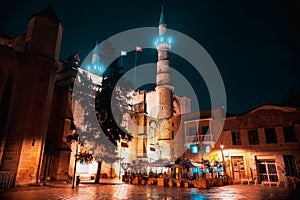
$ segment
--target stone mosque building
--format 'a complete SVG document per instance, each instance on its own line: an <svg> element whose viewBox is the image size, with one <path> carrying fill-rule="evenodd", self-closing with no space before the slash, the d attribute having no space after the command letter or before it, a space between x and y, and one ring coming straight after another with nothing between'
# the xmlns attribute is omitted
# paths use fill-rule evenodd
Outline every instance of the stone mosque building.
<svg viewBox="0 0 300 200"><path fill-rule="evenodd" d="M168 56L168 52L171 48L171 44L168 38L168 34L166 30L166 24L163 11L162 9L160 17L158 31L159 29L158 38L156 44L158 55L156 81L156 86L154 90L146 91L147 90L137 91L132 94L132 102L130 111L123 118L123 125L129 133L133 133L133 140L128 144L129 148L124 148L122 153L125 158L124 162L129 162L134 160L138 163L142 162L151 163L158 161L165 161L166 163L170 161L170 142L169 119L175 115L177 115L191 112L190 107L190 99L186 97L180 97L173 93L174 88L171 84L170 63Z"/></svg>

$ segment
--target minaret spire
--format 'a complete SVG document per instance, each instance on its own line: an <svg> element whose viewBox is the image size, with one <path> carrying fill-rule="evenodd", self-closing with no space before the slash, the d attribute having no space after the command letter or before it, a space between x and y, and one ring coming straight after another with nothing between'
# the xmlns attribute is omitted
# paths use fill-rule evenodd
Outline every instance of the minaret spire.
<svg viewBox="0 0 300 200"><path fill-rule="evenodd" d="M95 64L98 60L99 62L99 53L98 40L96 40L96 42L95 46L93 50L92 59L92 64Z"/></svg>
<svg viewBox="0 0 300 200"><path fill-rule="evenodd" d="M159 24L159 35L156 41L156 48L158 52L157 70L156 85L159 86L163 86L173 90L173 88L170 84L169 64L168 53L168 52L171 48L171 38L167 37L166 32L166 26L163 11L163 6L162 9Z"/></svg>
<svg viewBox="0 0 300 200"><path fill-rule="evenodd" d="M159 23L159 25L164 24L165 24L165 20L163 10L163 5L162 5L160 18Z"/></svg>

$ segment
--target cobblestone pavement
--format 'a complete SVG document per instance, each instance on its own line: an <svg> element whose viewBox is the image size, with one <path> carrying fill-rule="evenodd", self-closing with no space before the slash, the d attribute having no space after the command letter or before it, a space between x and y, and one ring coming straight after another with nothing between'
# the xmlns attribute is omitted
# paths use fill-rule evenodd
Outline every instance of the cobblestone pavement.
<svg viewBox="0 0 300 200"><path fill-rule="evenodd" d="M219 187L215 187L208 189L185 188L152 186L124 184L102 184L98 185L92 184L81 184L73 189L69 183L68 187L48 187L50 186L21 187L8 191L0 192L0 200L31 200L42 199L53 200L78 199L94 200L99 199L103 200L110 199L116 200L123 199L141 199L139 200L158 199L170 200L177 199L193 199L197 200L212 199L240 200L244 199L251 200L253 199L258 200L266 200L273 199L277 200L296 199L296 192L300 193L297 189L272 186L250 185L231 185Z"/></svg>

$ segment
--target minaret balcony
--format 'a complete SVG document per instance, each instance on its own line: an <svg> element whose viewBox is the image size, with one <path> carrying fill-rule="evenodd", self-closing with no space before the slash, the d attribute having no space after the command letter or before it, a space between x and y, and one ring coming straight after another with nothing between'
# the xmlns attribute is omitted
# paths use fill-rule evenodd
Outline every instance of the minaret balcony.
<svg viewBox="0 0 300 200"><path fill-rule="evenodd" d="M166 49L171 49L172 42L172 38L170 37L162 36L158 36L160 37L156 39L155 44L156 48L158 48L162 46L162 47L166 47Z"/></svg>

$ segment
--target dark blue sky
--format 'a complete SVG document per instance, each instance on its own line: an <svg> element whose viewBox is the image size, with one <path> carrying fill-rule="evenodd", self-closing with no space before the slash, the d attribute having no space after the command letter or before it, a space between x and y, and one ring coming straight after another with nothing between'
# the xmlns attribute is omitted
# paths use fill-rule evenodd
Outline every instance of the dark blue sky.
<svg viewBox="0 0 300 200"><path fill-rule="evenodd" d="M196 0L190 1L175 0L159 1L143 1L139 0L121 1L76 0L70 1L52 0L27 1L3 0L0 9L0 31L12 34L26 32L28 17L50 4L57 14L64 27L60 58L64 59L77 50L83 59L94 46L97 39L100 42L113 35L126 30L141 27L152 27L157 26L162 3L164 4L166 21L169 28L183 33L191 37L204 47L216 64L223 78L227 95L227 108L229 113L237 113L246 111L262 103L280 103L290 88L300 89L300 63L299 59L300 51L299 11L300 7L299 2L295 1L257 0L247 1L233 0L221 1L200 1ZM188 72L181 72L190 76L191 83L197 90L200 107L204 109L209 109L209 97L204 85L197 87L197 77Z"/></svg>

